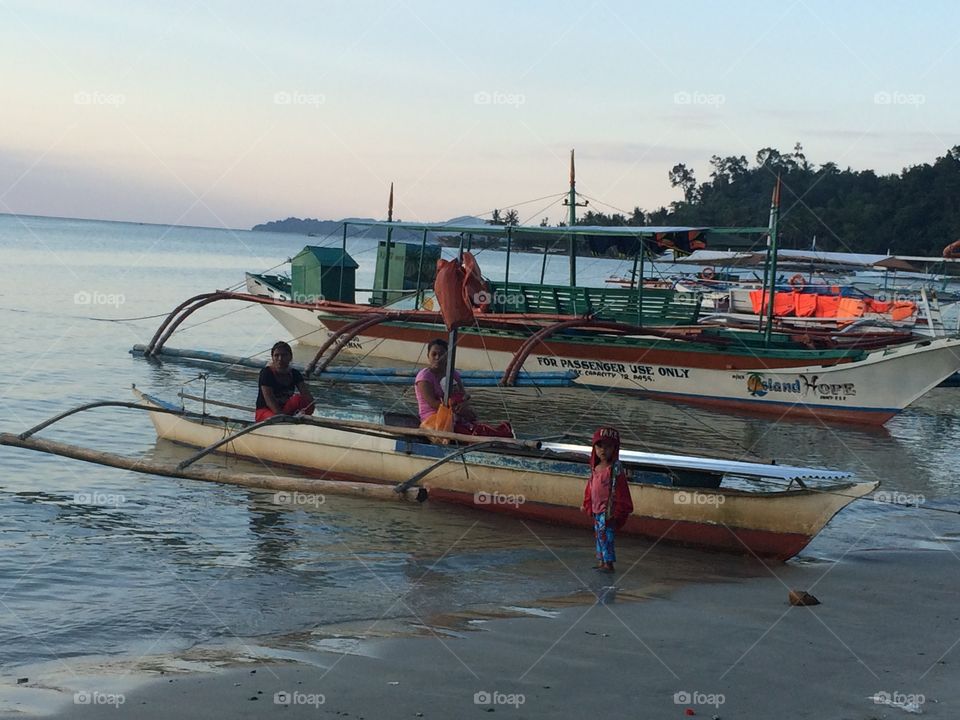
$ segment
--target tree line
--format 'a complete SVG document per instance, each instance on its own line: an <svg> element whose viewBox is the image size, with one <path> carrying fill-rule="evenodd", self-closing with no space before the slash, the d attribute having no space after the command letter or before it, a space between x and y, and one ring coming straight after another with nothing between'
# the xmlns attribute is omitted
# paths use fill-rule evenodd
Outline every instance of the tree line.
<svg viewBox="0 0 960 720"><path fill-rule="evenodd" d="M781 248L809 249L816 237L816 249L827 251L939 256L945 246L960 237L960 144L932 162L908 167L898 174L878 175L872 170L841 169L831 161L815 167L806 157L799 142L788 154L769 147L758 150L752 164L745 155L710 158L710 178L700 183L691 169L681 162L668 171L669 183L683 192L683 199L649 212L636 207L630 215L587 211L578 220L578 224L609 226L669 225L682 226L766 226L772 191L778 174L782 180L780 227Z"/></svg>

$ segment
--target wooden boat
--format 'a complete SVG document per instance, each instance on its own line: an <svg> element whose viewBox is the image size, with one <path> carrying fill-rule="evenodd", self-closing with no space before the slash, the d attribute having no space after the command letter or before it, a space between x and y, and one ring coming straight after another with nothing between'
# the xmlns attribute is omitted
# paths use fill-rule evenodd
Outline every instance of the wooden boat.
<svg viewBox="0 0 960 720"><path fill-rule="evenodd" d="M633 278L643 278L644 247L650 242L689 250L743 236L770 238L760 297L769 296L777 270L778 183L774 192L768 226L736 228L576 226L573 213L566 228L359 222L357 226L386 228L388 238L377 257L386 260L375 274L383 280L379 297L389 301L390 232L423 232L422 253L429 232L459 233L469 250L473 235L504 237L508 251L504 280L488 283L475 323L462 329L458 345L458 368L503 370L507 380L519 370L577 370L579 384L597 388L635 391L663 399L678 400L720 408L849 423L882 424L960 369L960 338L916 338L908 331L819 331L807 328L781 332L769 301L759 330L700 326L702 295L643 287L588 288L576 284L576 248L579 243L635 248ZM422 312L425 283L422 254L411 294L384 308L364 307L341 295L337 301L295 306L287 302L297 296L275 278L247 274L248 292L272 300L265 306L299 341L324 347L335 341L344 351L417 363L427 342L441 333L441 317ZM509 282L509 247L520 238L564 241L570 248L570 283L565 286ZM576 203L571 166L570 213Z"/></svg>
<svg viewBox="0 0 960 720"><path fill-rule="evenodd" d="M409 485L412 478L419 478L432 499L525 518L589 528L591 519L580 512L590 447L580 445L544 442L539 447L517 441L464 438L480 445L460 447L430 443L417 427L417 418L340 410L317 419L254 428L246 421L211 417L191 418L177 412L177 407L135 390L140 402L147 407L159 438L202 449L231 438L216 451L301 471L314 478L378 485ZM620 457L628 473L635 510L623 529L626 533L659 540L784 560L800 552L841 508L877 488L878 482L848 482L849 473L814 469L623 450Z"/></svg>
<svg viewBox="0 0 960 720"><path fill-rule="evenodd" d="M908 332L815 331L808 328L779 332L771 304L757 331L700 326L702 295L647 287L593 288L577 285L576 270L578 244L602 253L614 249L634 256L633 278L644 278L643 263L648 246L670 247L687 252L707 247L763 244L770 249L765 255L763 291L777 283L779 184L775 187L768 226L731 228L681 227L593 227L576 225L577 198L571 154L570 217L566 227L540 227L352 221L344 223L343 248L307 248L295 258L290 280L268 275L247 274L248 298L256 298L300 343L418 364L426 343L444 333L441 314L426 301L437 253L427 253L429 235L459 235L461 249L469 250L475 236L502 240L507 250L503 281L488 281L474 323L461 329L457 359L460 370L502 370L507 385L518 371L576 370L578 384L594 388L634 391L654 397L734 410L848 423L883 424L960 369L960 338L915 338ZM522 241L547 248L559 244L569 247L569 284L555 285L540 284L509 281L510 244ZM349 227L387 233L379 249L371 305L356 303L353 270L358 264L345 252ZM145 351L154 354L188 313L212 300L199 295L175 310ZM409 251L417 246L391 244L393 232L422 237L418 256ZM298 257L314 264L295 265Z"/></svg>
<svg viewBox="0 0 960 720"><path fill-rule="evenodd" d="M508 370L521 366L530 371L577 370L576 384L599 389L617 389L723 409L860 424L883 424L960 369L960 338L918 338L895 332L818 334L806 329L793 334L747 332L700 326L665 327L594 323L572 315L536 317L493 313L471 327L462 328L458 344L458 368L469 370ZM321 345L352 330L360 319L382 314L385 318L352 335L343 352L420 363L425 344L444 333L441 316L421 311L419 316L403 320L391 320L389 310L324 302L311 307L291 306L281 301L265 306L302 343ZM589 297L589 288L577 288L582 297Z"/></svg>

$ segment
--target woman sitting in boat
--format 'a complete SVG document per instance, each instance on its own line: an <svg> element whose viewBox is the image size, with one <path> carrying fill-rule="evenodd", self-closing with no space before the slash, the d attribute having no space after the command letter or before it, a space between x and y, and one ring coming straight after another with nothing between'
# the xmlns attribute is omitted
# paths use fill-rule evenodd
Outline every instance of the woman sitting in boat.
<svg viewBox="0 0 960 720"><path fill-rule="evenodd" d="M421 369L415 378L415 388L421 422L421 427L435 427L433 422L443 400L448 347L448 343L442 339L434 339L427 346L428 367ZM457 433L501 437L513 437L512 427L505 421L496 426L491 426L477 421L477 416L469 404L469 397L464 388L460 374L454 369L452 378L453 386L449 400L449 404L454 413L453 431Z"/></svg>
<svg viewBox="0 0 960 720"><path fill-rule="evenodd" d="M280 341L271 348L271 363L261 370L259 376L259 391L256 404L255 420L259 422L278 414L293 415L300 413L314 414L314 400L299 370L289 367L293 357L292 349L288 343Z"/></svg>

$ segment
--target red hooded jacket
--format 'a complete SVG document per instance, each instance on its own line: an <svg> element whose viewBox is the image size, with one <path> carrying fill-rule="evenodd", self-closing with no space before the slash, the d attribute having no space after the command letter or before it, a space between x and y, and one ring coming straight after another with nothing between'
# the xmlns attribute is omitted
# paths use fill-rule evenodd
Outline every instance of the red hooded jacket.
<svg viewBox="0 0 960 720"><path fill-rule="evenodd" d="M619 458L620 442L619 434L614 428L600 428L593 435L593 446L602 439L612 439L615 443L615 447L613 459L613 470L616 474L611 484L612 498L607 498L607 509L606 513L611 525L615 530L621 528L633 511L634 507L628 485L627 474L622 468ZM590 462L591 478L588 478L584 492L584 498L581 508L583 512L592 516L591 480L593 471L600 459L592 448Z"/></svg>

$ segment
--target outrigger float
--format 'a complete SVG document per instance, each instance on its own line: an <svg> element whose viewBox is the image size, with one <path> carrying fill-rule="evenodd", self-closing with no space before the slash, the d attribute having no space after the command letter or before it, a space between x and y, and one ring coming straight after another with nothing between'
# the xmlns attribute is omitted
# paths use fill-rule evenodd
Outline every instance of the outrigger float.
<svg viewBox="0 0 960 720"><path fill-rule="evenodd" d="M134 389L137 402L97 402L63 413L21 434L0 433L0 443L145 473L275 490L352 495L383 499L434 500L512 515L519 518L588 527L591 520L579 510L588 473L589 446L561 442L468 436L420 429L415 416L338 410L303 418L277 416L261 423L188 411ZM878 487L879 482L851 482L849 473L790 466L623 450L621 455L635 509L622 530L631 535L783 561L799 553L839 510ZM35 433L76 412L104 406L147 410L159 438L202 450L179 464L148 461L36 438ZM213 452L276 466L278 474L248 474L195 463Z"/></svg>

